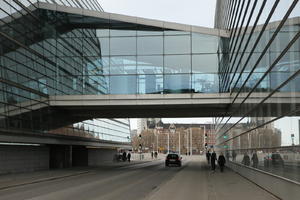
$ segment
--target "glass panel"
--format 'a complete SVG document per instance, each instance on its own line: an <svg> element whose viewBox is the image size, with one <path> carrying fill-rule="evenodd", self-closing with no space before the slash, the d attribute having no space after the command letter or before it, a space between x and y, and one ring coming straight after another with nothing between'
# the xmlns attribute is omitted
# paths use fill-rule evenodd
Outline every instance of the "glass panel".
<svg viewBox="0 0 300 200"><path fill-rule="evenodd" d="M165 73L190 73L191 71L191 56L189 55L176 55L172 56L174 55L170 56L165 56Z"/></svg>
<svg viewBox="0 0 300 200"><path fill-rule="evenodd" d="M165 40L164 42L165 48L164 50L165 54L184 54L191 53L191 46L190 35L185 35L183 36L179 35L177 36L165 36Z"/></svg>
<svg viewBox="0 0 300 200"><path fill-rule="evenodd" d="M111 57L110 60L110 74L136 74L136 57L134 56L119 56L117 57Z"/></svg>
<svg viewBox="0 0 300 200"><path fill-rule="evenodd" d="M123 37L119 38L110 38L110 44L111 50L110 48L111 55L136 55L136 37Z"/></svg>
<svg viewBox="0 0 300 200"><path fill-rule="evenodd" d="M133 75L129 75L127 76L110 76L110 94L136 94L137 90L137 83L136 79L137 77Z"/></svg>
<svg viewBox="0 0 300 200"><path fill-rule="evenodd" d="M192 58L192 69L193 73L203 73L208 72L217 73L218 71L218 55L216 54L203 54L201 55L193 55Z"/></svg>
<svg viewBox="0 0 300 200"><path fill-rule="evenodd" d="M157 54L163 54L163 37L157 36L155 37L138 37L137 43L138 47L138 55Z"/></svg>
<svg viewBox="0 0 300 200"><path fill-rule="evenodd" d="M190 93L191 91L191 75L189 74L178 74L174 75L165 75L164 82L164 93Z"/></svg>
<svg viewBox="0 0 300 200"><path fill-rule="evenodd" d="M216 36L200 34L201 33L192 33L192 53L216 53L218 49L218 37Z"/></svg>
<svg viewBox="0 0 300 200"><path fill-rule="evenodd" d="M218 93L219 91L219 87L218 74L193 74L193 79L192 88L194 92L199 93Z"/></svg>
<svg viewBox="0 0 300 200"><path fill-rule="evenodd" d="M138 56L137 61L138 59L137 69L137 73L140 74L162 74L163 72L163 56Z"/></svg>
<svg viewBox="0 0 300 200"><path fill-rule="evenodd" d="M99 38L98 41L99 39L99 43L100 51L102 56L108 56L109 54L109 39L107 38Z"/></svg>
<svg viewBox="0 0 300 200"><path fill-rule="evenodd" d="M158 94L163 92L163 76L161 75L154 75L148 74L150 75L140 75L138 76L139 94L154 94L158 93Z"/></svg>

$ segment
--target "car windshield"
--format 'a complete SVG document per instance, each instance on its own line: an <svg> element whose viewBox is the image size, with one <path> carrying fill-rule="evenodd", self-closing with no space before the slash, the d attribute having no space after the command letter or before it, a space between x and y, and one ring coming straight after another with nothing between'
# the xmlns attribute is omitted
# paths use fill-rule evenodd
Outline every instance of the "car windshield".
<svg viewBox="0 0 300 200"><path fill-rule="evenodd" d="M169 159L177 159L178 157L178 155L176 154L170 154L166 157Z"/></svg>

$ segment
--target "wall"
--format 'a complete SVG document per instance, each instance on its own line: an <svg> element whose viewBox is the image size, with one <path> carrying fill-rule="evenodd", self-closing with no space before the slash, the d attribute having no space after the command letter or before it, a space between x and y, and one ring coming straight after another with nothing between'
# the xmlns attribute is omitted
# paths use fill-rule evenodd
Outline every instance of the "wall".
<svg viewBox="0 0 300 200"><path fill-rule="evenodd" d="M228 166L236 172L246 178L252 181L258 185L281 199L288 200L299 200L300 192L300 184L277 176L275 175L269 174L265 172L247 167L243 166L240 164L230 162L229 161Z"/></svg>
<svg viewBox="0 0 300 200"><path fill-rule="evenodd" d="M0 145L0 174L15 173L20 172L24 172L40 170L45 170L49 169L49 147L45 146L30 146Z"/></svg>
<svg viewBox="0 0 300 200"><path fill-rule="evenodd" d="M109 163L113 161L113 158L117 151L116 149L95 149L91 148L89 149L88 150L88 165L91 166L97 166L101 165L105 163Z"/></svg>

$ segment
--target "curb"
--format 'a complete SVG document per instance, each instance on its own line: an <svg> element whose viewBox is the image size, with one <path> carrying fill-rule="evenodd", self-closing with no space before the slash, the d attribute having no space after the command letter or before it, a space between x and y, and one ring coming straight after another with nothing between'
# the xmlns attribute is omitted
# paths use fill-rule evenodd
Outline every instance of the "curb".
<svg viewBox="0 0 300 200"><path fill-rule="evenodd" d="M19 183L6 186L2 187L0 185L0 190L10 189L11 188L18 187L26 185L34 184L37 183L50 181L60 179L69 177L76 176L88 173L91 171L82 171L84 172L79 172L71 174L59 176L57 176L46 178L35 180L27 182Z"/></svg>

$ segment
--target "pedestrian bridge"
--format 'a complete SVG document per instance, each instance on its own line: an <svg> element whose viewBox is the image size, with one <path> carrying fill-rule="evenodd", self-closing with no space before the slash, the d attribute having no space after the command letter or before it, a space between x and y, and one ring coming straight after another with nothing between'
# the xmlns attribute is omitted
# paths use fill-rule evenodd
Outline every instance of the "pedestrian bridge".
<svg viewBox="0 0 300 200"><path fill-rule="evenodd" d="M56 111L67 112L73 117L96 118L102 117L107 118L128 117L132 118L155 117L205 117L228 116L235 114L228 111L229 105L232 108L238 107L244 99L242 94L233 103L233 98L234 96L229 93L216 93L212 94L198 93L189 93L187 94L156 94L134 95L74 95L52 96L49 97L49 106ZM280 105L284 108L290 106L291 102L291 93L287 92L285 93L279 93L275 94L266 101L265 100L262 105L272 112L272 107ZM263 101L264 98L270 94L268 93L253 93L242 105L256 105ZM292 97L296 97L296 106L300 103L300 93L294 93ZM268 115L273 115L270 111ZM236 109L231 109L229 110L233 111Z"/></svg>

